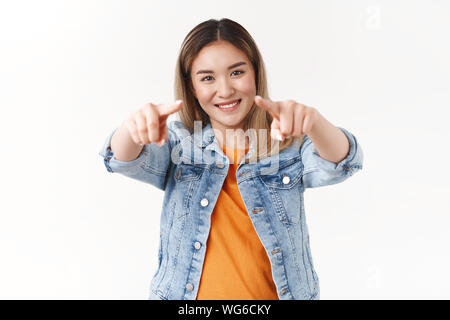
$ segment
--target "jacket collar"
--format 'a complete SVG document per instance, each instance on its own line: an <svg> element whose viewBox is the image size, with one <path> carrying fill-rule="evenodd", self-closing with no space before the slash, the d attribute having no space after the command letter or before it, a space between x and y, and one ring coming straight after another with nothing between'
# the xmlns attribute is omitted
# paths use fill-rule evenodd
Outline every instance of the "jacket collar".
<svg viewBox="0 0 450 320"><path fill-rule="evenodd" d="M202 148L204 148L208 146L214 142L214 140L216 140L213 129L212 128L210 123L209 123L201 130L201 136L195 129L193 135L194 143L197 147Z"/></svg>
<svg viewBox="0 0 450 320"><path fill-rule="evenodd" d="M218 153L225 158L227 158L219 144L218 140L215 136L214 131L210 123L209 123L203 128L201 138L199 134L195 135L194 133L194 142L198 148L202 148L206 151L210 150ZM250 141L249 150L243 159L248 159L251 155L254 150L253 144Z"/></svg>
<svg viewBox="0 0 450 320"><path fill-rule="evenodd" d="M197 129L197 132L194 128L194 133L191 135L189 140L192 141L195 147L198 148L198 152L194 152L194 158L201 155L204 151L211 152L213 151L219 154L224 158L227 159L227 158L219 144L218 140L215 136L214 131L210 123L209 122L201 131ZM282 155L278 154L268 158L264 161L272 161L274 156L277 160L282 160L285 158L290 158L298 154L299 147L295 140L292 145L285 150ZM242 160L251 158L250 157L253 153L255 149L253 144L250 140L249 150L245 156Z"/></svg>

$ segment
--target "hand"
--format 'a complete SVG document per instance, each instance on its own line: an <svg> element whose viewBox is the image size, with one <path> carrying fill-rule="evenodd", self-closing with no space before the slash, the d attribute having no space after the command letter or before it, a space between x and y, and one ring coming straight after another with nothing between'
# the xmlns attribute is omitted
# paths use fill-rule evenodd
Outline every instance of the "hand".
<svg viewBox="0 0 450 320"><path fill-rule="evenodd" d="M255 104L269 112L273 118L271 125L271 138L282 141L286 138L295 137L299 137L310 132L312 129L318 117L318 112L315 108L309 107L291 100L281 101L277 102L266 99L259 96L255 96Z"/></svg>
<svg viewBox="0 0 450 320"><path fill-rule="evenodd" d="M130 116L123 124L127 129L135 143L142 146L154 142L161 146L168 141L168 130L166 122L169 115L176 112L182 108L182 100L178 100L177 102L170 104L160 104L156 105L151 103L146 104L138 110L130 115Z"/></svg>

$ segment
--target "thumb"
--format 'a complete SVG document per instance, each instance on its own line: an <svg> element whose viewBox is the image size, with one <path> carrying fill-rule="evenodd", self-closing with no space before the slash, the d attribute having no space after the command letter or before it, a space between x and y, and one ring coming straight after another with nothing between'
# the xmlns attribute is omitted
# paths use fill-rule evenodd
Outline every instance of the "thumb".
<svg viewBox="0 0 450 320"><path fill-rule="evenodd" d="M272 121L271 126L271 135L272 139L280 141L283 141L284 138L280 131L280 123L278 119L274 118Z"/></svg>
<svg viewBox="0 0 450 320"><path fill-rule="evenodd" d="M163 144L168 142L169 138L168 133L168 128L166 124L165 124L159 127L159 135L160 139L157 144L159 145L157 146L162 146Z"/></svg>

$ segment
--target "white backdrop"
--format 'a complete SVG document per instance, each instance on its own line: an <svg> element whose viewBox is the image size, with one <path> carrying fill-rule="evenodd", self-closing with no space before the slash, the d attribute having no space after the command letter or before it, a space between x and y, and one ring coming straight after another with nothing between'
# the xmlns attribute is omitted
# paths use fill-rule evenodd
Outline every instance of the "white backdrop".
<svg viewBox="0 0 450 320"><path fill-rule="evenodd" d="M227 17L240 23L252 34L260 49L267 67L270 96L276 100L292 99L316 108L330 121L351 131L361 143L365 157L363 170L341 184L306 191L305 196L313 259L321 282L321 299L450 299L450 243L449 168L450 48L448 41L450 2L444 0L264 1L87 1L4 1L0 2L0 140L1 144L0 259L0 299L147 299L151 277L156 270L160 215L163 193L152 186L107 171L98 153L108 133L145 102L173 102L173 81L177 52L186 33L203 20Z"/></svg>

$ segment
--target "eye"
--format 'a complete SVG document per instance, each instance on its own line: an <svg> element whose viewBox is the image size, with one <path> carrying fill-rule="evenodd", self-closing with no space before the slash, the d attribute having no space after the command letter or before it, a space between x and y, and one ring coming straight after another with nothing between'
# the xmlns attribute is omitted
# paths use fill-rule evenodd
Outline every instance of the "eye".
<svg viewBox="0 0 450 320"><path fill-rule="evenodd" d="M208 81L206 79L211 77L212 76L207 76L203 78L202 77L201 81Z"/></svg>
<svg viewBox="0 0 450 320"><path fill-rule="evenodd" d="M245 73L244 71L240 70L236 70L232 72L232 74L237 73L235 72L239 73L234 75L239 75ZM203 81L210 81L206 79L211 78L212 78L211 76L208 76L204 77L200 80Z"/></svg>
<svg viewBox="0 0 450 320"><path fill-rule="evenodd" d="M243 74L245 72L240 70L236 70L231 73L239 72L238 76L240 74Z"/></svg>

